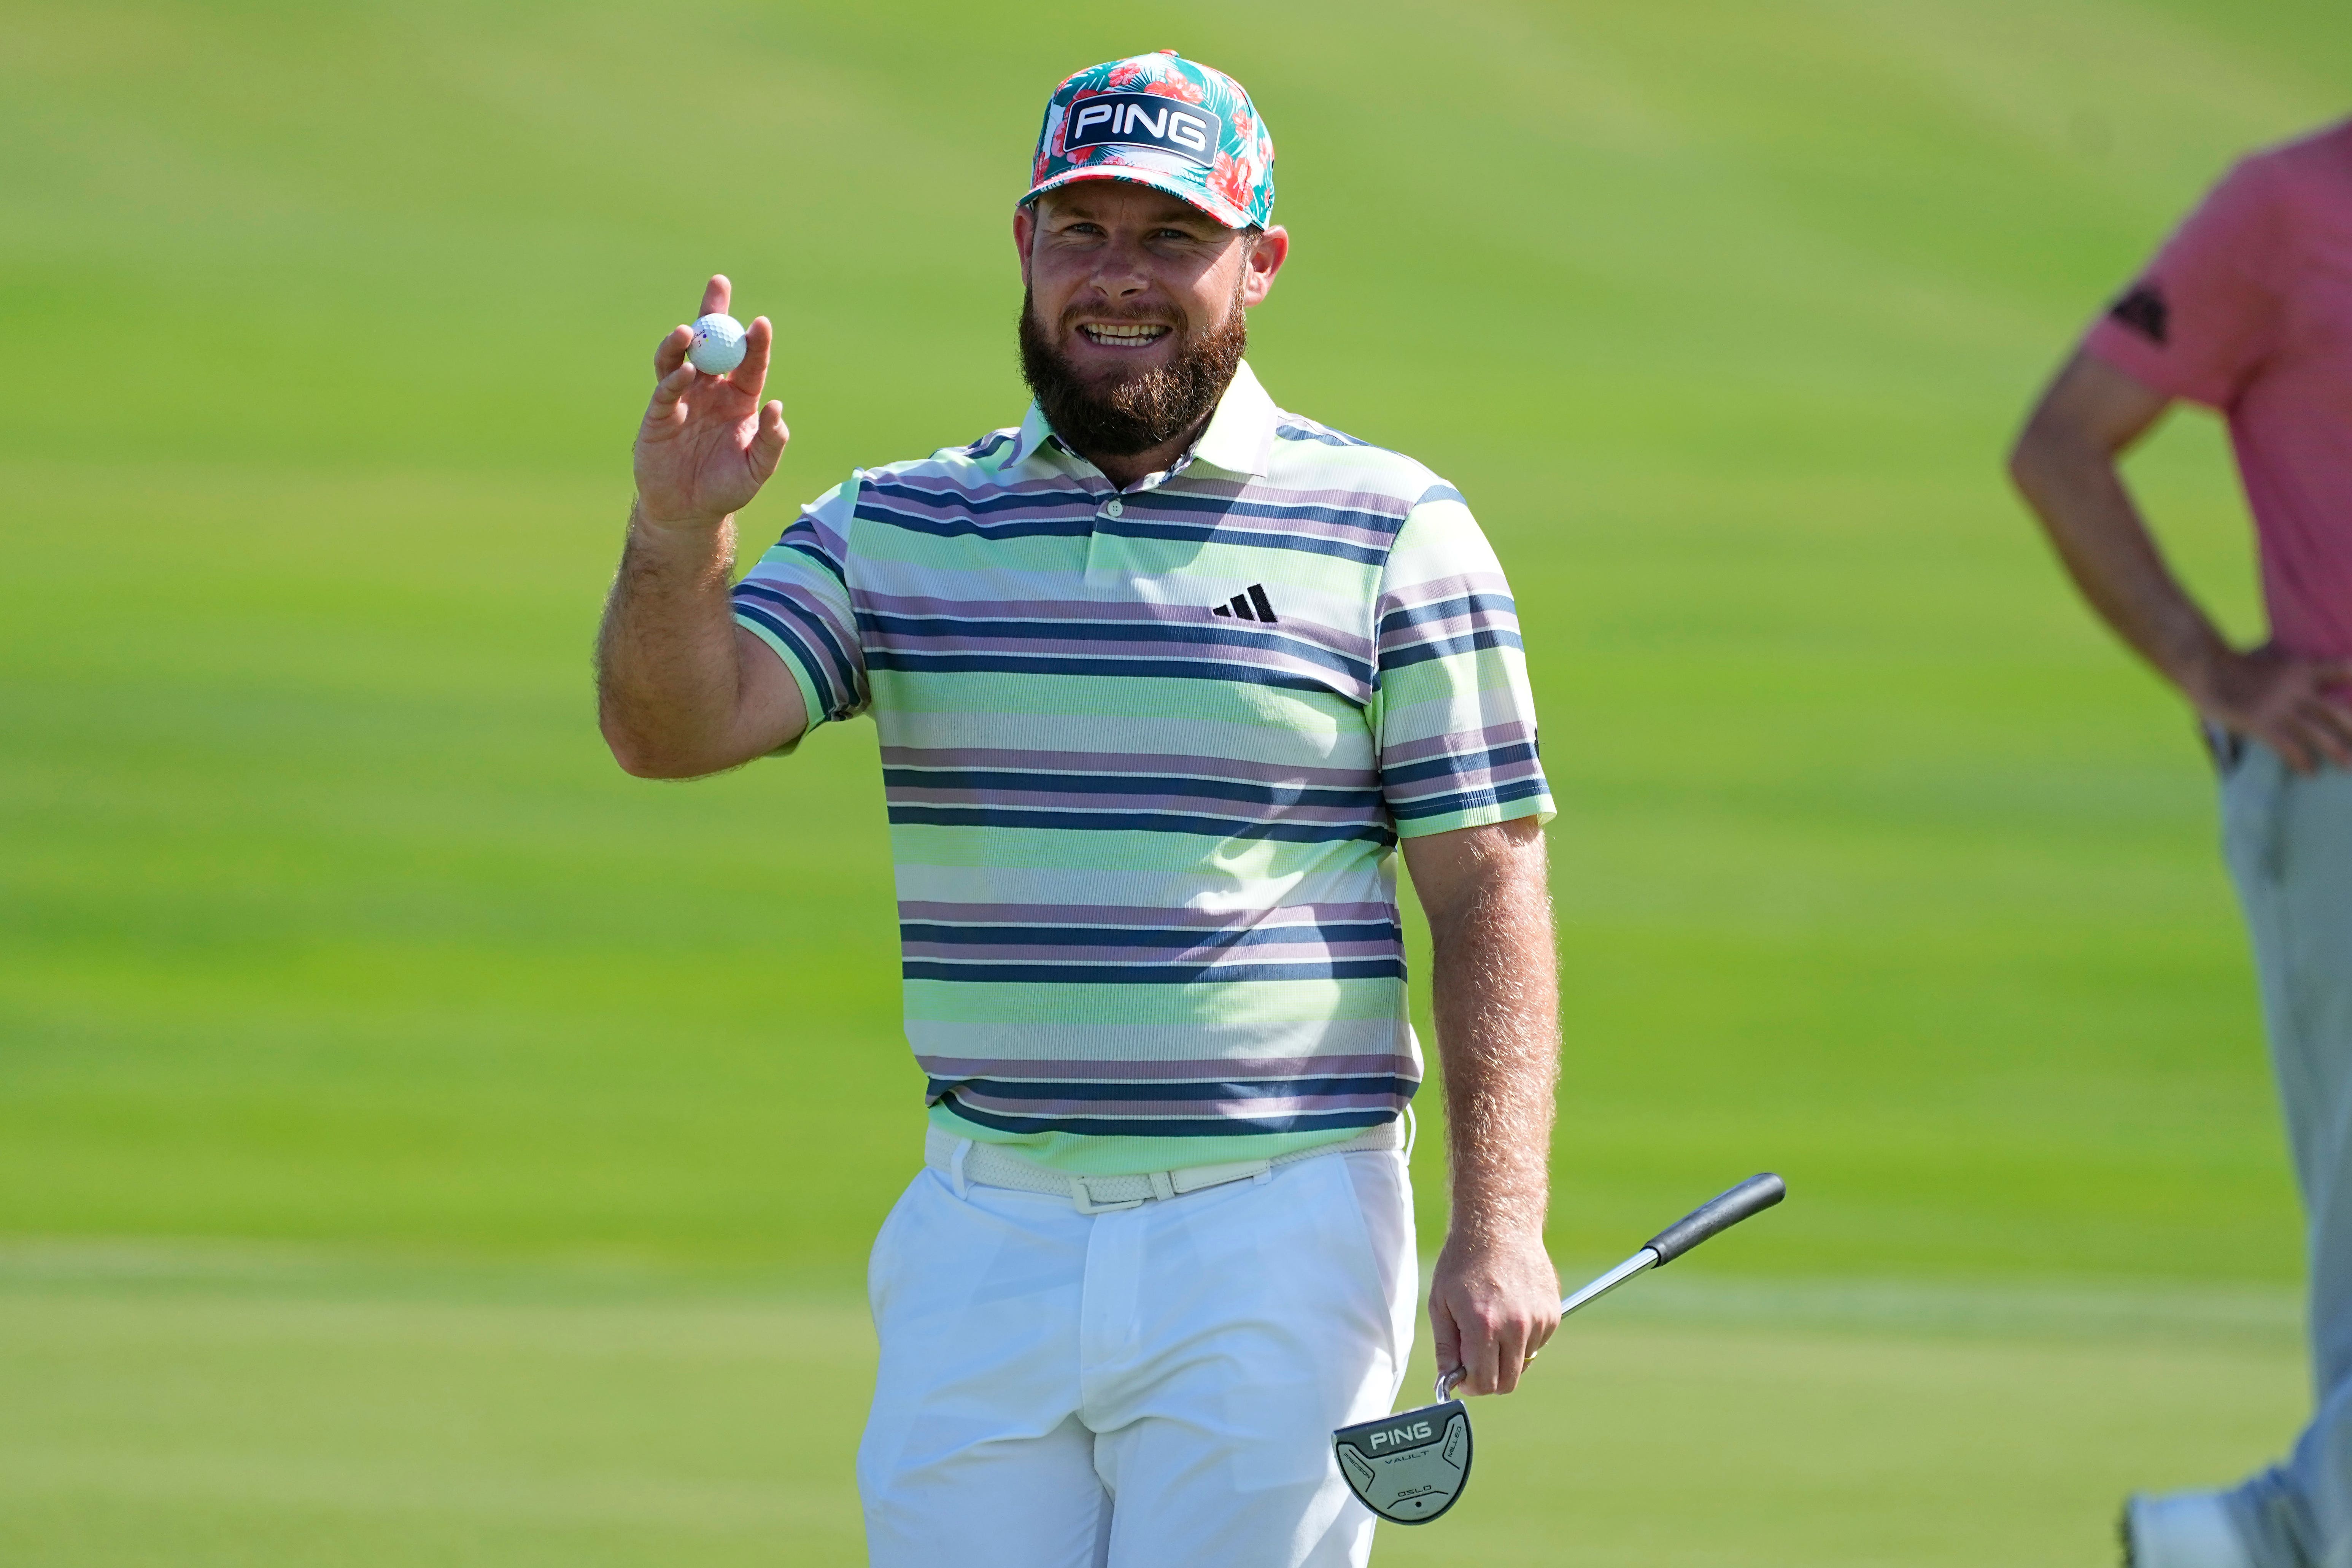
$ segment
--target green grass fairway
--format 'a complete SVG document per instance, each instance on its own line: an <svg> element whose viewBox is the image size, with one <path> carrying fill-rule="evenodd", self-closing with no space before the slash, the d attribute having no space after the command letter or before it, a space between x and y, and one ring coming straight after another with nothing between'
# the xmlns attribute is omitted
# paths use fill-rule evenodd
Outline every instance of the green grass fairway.
<svg viewBox="0 0 2352 1568"><path fill-rule="evenodd" d="M95 1568L240 1568L258 1561L495 1568L638 1568L675 1563L845 1568L863 1561L855 1500L845 1483L872 1361L865 1318L855 1300L688 1283L611 1269L415 1269L282 1254L54 1247L0 1258L0 1378L11 1415L0 1436L0 1561ZM1449 1517L1427 1528L1382 1527L1381 1563L1706 1567L1736 1563L2051 1568L2105 1558L2107 1506L2126 1486L2225 1468L2294 1417L2302 1385L2293 1307L2275 1291L1689 1286L1666 1276L1591 1310L1519 1397L1478 1405L1472 1489Z"/></svg>
<svg viewBox="0 0 2352 1568"><path fill-rule="evenodd" d="M822 734L795 759L685 788L621 777L593 731L587 643L615 552L648 352L716 268L777 323L793 450L746 526L755 548L850 467L921 453L1019 418L1008 223L1045 92L1068 69L1140 47L1177 46L1247 80L1274 127L1294 264L1254 324L1253 363L1284 404L1426 460L1467 493L1513 574L1545 718L1568 996L1556 1250L1601 1261L1751 1170L1783 1170L1791 1203L1675 1272L1694 1293L1600 1319L1524 1402L1494 1409L1474 1508L1385 1561L2093 1562L2121 1488L2231 1478L2278 1451L2300 1408L2289 1314L2299 1234L2203 770L2181 709L2086 622L2000 481L2006 437L2065 344L2236 151L2343 112L2352 29L2339 0L1862 0L1178 5L217 4L20 0L0 9L0 1561L37 1564L850 1560L845 1433L862 1397L858 1258L914 1158L919 1083L898 1033L893 913L870 725ZM2258 630L2239 500L2214 424L2179 417L2134 463L2178 560L2241 633ZM1423 1234L1441 1228L1442 1116L1426 1107ZM1727 1489L1694 1510L1682 1489L1720 1459Z"/></svg>

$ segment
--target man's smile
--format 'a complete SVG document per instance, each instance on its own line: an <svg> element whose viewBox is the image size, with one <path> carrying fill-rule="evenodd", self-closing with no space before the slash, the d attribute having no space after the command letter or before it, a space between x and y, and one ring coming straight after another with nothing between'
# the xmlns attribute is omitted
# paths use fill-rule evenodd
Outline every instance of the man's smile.
<svg viewBox="0 0 2352 1568"><path fill-rule="evenodd" d="M1173 330L1165 324L1127 321L1097 321L1081 323L1077 331L1087 341L1098 346L1118 349L1135 349L1146 347L1169 334Z"/></svg>

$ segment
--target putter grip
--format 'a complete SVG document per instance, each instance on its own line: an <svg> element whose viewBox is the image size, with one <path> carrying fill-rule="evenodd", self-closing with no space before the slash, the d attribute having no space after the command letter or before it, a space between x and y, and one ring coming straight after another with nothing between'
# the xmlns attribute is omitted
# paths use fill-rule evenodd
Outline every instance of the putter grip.
<svg viewBox="0 0 2352 1568"><path fill-rule="evenodd" d="M1787 1192L1783 1180L1775 1173L1760 1173L1745 1181L1700 1206L1652 1238L1646 1246L1657 1254L1657 1266L1661 1267L1723 1230L1781 1201Z"/></svg>

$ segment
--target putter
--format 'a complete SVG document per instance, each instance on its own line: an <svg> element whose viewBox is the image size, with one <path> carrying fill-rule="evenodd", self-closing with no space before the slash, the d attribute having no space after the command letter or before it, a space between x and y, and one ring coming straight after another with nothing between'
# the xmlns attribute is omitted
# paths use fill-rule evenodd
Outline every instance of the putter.
<svg viewBox="0 0 2352 1568"><path fill-rule="evenodd" d="M1451 1394L1466 1373L1458 1368L1440 1373L1435 1388L1435 1404L1335 1430L1332 1443L1342 1475L1354 1495L1380 1517L1403 1524L1424 1524L1443 1515L1459 1498L1467 1482L1473 1456L1467 1406ZM1763 1173L1715 1197L1658 1234L1632 1257L1562 1300L1563 1319L1643 1271L1663 1266L1713 1236L1782 1200L1787 1188L1780 1175Z"/></svg>

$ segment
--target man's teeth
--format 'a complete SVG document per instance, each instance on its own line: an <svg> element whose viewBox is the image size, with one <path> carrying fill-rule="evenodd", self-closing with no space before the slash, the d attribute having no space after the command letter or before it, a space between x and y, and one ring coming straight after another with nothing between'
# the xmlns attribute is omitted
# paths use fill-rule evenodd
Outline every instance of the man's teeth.
<svg viewBox="0 0 2352 1568"><path fill-rule="evenodd" d="M1080 329L1092 342L1108 346L1140 346L1153 342L1170 331L1166 326L1158 324L1086 324Z"/></svg>

